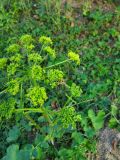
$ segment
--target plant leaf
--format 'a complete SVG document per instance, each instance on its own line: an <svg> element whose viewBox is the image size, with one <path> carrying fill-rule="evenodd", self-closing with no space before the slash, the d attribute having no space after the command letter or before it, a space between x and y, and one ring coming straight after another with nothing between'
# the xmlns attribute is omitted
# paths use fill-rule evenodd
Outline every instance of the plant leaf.
<svg viewBox="0 0 120 160"><path fill-rule="evenodd" d="M17 144L13 144L7 148L7 155L5 160L18 160L18 156L19 146Z"/></svg>
<svg viewBox="0 0 120 160"><path fill-rule="evenodd" d="M16 126L15 126L11 129L10 130L8 134L7 142L9 142L16 141L18 138L20 134L20 131L18 127Z"/></svg>

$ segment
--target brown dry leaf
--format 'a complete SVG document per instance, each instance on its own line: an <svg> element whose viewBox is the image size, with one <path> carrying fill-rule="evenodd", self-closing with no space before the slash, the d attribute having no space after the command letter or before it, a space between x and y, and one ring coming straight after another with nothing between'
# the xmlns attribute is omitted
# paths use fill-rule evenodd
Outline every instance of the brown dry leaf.
<svg viewBox="0 0 120 160"><path fill-rule="evenodd" d="M56 110L58 109L58 105L56 101L54 101L51 103L51 107Z"/></svg>

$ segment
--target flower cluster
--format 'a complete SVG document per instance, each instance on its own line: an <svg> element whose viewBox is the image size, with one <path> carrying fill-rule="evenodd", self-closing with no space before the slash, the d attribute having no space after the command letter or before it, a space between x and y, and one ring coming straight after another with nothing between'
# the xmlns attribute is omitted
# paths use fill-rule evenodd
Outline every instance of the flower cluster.
<svg viewBox="0 0 120 160"><path fill-rule="evenodd" d="M62 65L63 63L68 61L71 60L75 61L77 64L81 64L80 63L79 55L78 55L73 52L69 52L68 55L69 59L66 60L61 61L63 62L52 64L53 60L50 58L56 58L56 54L55 50L48 46L52 44L52 40L48 37L44 36L40 37L39 41L42 45L40 51L37 51L38 48L33 46L35 45L33 43L34 41L31 35L23 35L20 39L19 43L17 44L10 45L7 50L8 53L15 53L8 56L8 58L1 58L0 61L0 69L4 69L5 65L6 66L6 70L4 70L6 76L8 81L6 84L6 92L10 97L14 97L14 98L18 103L20 99L20 98L24 96L23 103L24 104L28 103L28 108L33 106L38 107L43 106L45 102L48 98L45 87L46 86L51 88L47 91L56 87L63 82L64 74L64 72L57 68L58 65ZM64 128L68 128L70 126L75 127L77 121L80 120L80 116L76 114L74 107L62 107L57 113L57 117L58 117L56 121L61 123L64 127ZM81 88L74 83L73 83L70 88L69 87L72 97L79 97L82 92ZM4 102L1 107L5 106ZM11 114L12 110L12 108L10 112ZM25 96L23 95L21 94L25 94ZM14 109L14 104L13 107Z"/></svg>
<svg viewBox="0 0 120 160"><path fill-rule="evenodd" d="M31 35L26 34L26 35L21 36L20 41L22 44L27 45L31 44L33 41L33 39Z"/></svg>
<svg viewBox="0 0 120 160"><path fill-rule="evenodd" d="M71 60L77 62L75 63L79 65L80 63L80 59L79 55L71 51L69 53L68 51L68 56L70 59Z"/></svg>
<svg viewBox="0 0 120 160"><path fill-rule="evenodd" d="M82 92L82 88L81 90L80 86L78 86L74 83L73 82L70 88L71 94L73 97L80 97L80 96Z"/></svg>
<svg viewBox="0 0 120 160"><path fill-rule="evenodd" d="M22 57L20 54L17 54L13 56L10 58L10 61L17 63L19 63Z"/></svg>
<svg viewBox="0 0 120 160"><path fill-rule="evenodd" d="M47 74L48 80L47 81L52 87L52 88L56 87L59 83L59 82L63 80L64 73L61 71L57 69L50 69L48 72L48 76Z"/></svg>
<svg viewBox="0 0 120 160"><path fill-rule="evenodd" d="M31 73L32 79L36 80L40 80L44 79L43 70L43 68L42 67L38 65L34 65L33 67L32 65Z"/></svg>
<svg viewBox="0 0 120 160"><path fill-rule="evenodd" d="M35 86L35 87L29 89L28 92L27 96L33 104L35 106L39 105L42 106L47 99L48 98L46 92L46 91L44 87Z"/></svg>
<svg viewBox="0 0 120 160"><path fill-rule="evenodd" d="M48 54L50 56L53 58L57 57L56 56L55 50L53 49L49 46L48 46L44 48L44 52L45 50Z"/></svg>
<svg viewBox="0 0 120 160"><path fill-rule="evenodd" d="M30 52L36 47L32 44L28 44L30 45L26 45L24 46L27 51Z"/></svg>
<svg viewBox="0 0 120 160"><path fill-rule="evenodd" d="M7 59L5 58L0 58L0 69L3 69L6 65Z"/></svg>
<svg viewBox="0 0 120 160"><path fill-rule="evenodd" d="M7 72L9 76L12 75L14 75L17 70L18 66L19 66L18 63L11 63L7 68Z"/></svg>
<svg viewBox="0 0 120 160"><path fill-rule="evenodd" d="M20 46L17 44L13 44L11 45L7 48L7 52L10 53L19 53L20 49Z"/></svg>
<svg viewBox="0 0 120 160"><path fill-rule="evenodd" d="M69 128L67 127L72 126L72 128L76 128L76 122L80 121L81 120L81 116L77 114L74 107L64 107L60 109L57 114L58 114L57 117L57 121L59 124L59 121L64 128Z"/></svg>
<svg viewBox="0 0 120 160"><path fill-rule="evenodd" d="M50 37L42 36L39 38L39 42L44 45L46 45L53 44L53 43Z"/></svg>
<svg viewBox="0 0 120 160"><path fill-rule="evenodd" d="M19 92L19 88L20 84L19 83L19 79L17 78L18 79L13 79L7 83L8 87L7 88L7 92L8 92L13 95L15 95Z"/></svg>
<svg viewBox="0 0 120 160"><path fill-rule="evenodd" d="M0 105L0 122L3 118L8 119L12 116L12 115L14 111L15 105L15 100L12 98L10 98L9 101L3 101Z"/></svg>
<svg viewBox="0 0 120 160"><path fill-rule="evenodd" d="M38 63L42 61L42 57L37 53L34 52L34 53L29 54L28 57L28 61L36 63Z"/></svg>
<svg viewBox="0 0 120 160"><path fill-rule="evenodd" d="M20 39L20 42L23 46L22 52L24 53L28 53L27 54L31 52L34 48L35 46L32 44L34 40L33 39L31 35L25 34L27 35L23 35Z"/></svg>

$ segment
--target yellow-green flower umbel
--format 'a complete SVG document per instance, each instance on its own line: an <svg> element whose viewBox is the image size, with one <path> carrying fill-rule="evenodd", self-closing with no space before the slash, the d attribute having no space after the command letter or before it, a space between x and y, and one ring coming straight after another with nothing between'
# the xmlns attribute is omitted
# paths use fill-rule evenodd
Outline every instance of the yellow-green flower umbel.
<svg viewBox="0 0 120 160"><path fill-rule="evenodd" d="M69 54L68 55L69 59L76 62L76 64L80 65L80 59L79 55L71 51L67 53Z"/></svg>
<svg viewBox="0 0 120 160"><path fill-rule="evenodd" d="M52 44L53 43L50 37L42 36L39 38L39 42L44 45Z"/></svg>
<svg viewBox="0 0 120 160"><path fill-rule="evenodd" d="M36 86L34 87L29 89L27 96L33 104L35 106L39 105L42 106L47 99L48 98L46 92L45 88L43 87Z"/></svg>

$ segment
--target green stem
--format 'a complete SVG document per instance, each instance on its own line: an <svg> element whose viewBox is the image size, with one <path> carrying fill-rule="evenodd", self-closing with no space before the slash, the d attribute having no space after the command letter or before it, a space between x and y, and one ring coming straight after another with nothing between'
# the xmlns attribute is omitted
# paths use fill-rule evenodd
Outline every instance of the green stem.
<svg viewBox="0 0 120 160"><path fill-rule="evenodd" d="M77 102L74 100L73 100L72 96L68 96L66 93L67 98L73 102L73 103L77 105Z"/></svg>
<svg viewBox="0 0 120 160"><path fill-rule="evenodd" d="M120 124L120 122L116 117L115 115L112 115L115 119L118 124Z"/></svg>
<svg viewBox="0 0 120 160"><path fill-rule="evenodd" d="M32 112L43 113L43 116L47 119L50 124L52 123L52 122L47 113L45 109L41 108L38 109L34 108L21 108L19 109L15 109L15 112L18 112L29 111L27 112L31 111Z"/></svg>
<svg viewBox="0 0 120 160"><path fill-rule="evenodd" d="M87 100L82 101L78 103L76 104L78 105L84 103L90 102L96 99L89 99Z"/></svg>
<svg viewBox="0 0 120 160"><path fill-rule="evenodd" d="M46 58L47 60L48 55L46 55L42 60L40 63L42 63Z"/></svg>
<svg viewBox="0 0 120 160"><path fill-rule="evenodd" d="M66 60L65 60L61 62L55 64L47 67L45 68L47 69L60 65L67 62L68 62L72 60L68 59Z"/></svg>
<svg viewBox="0 0 120 160"><path fill-rule="evenodd" d="M46 46L44 45L42 45L40 52L40 56L42 52L44 47Z"/></svg>
<svg viewBox="0 0 120 160"><path fill-rule="evenodd" d="M23 89L22 91L23 87L22 89L22 84L21 82L20 91L20 105L23 109L23 94L22 96L23 93Z"/></svg>
<svg viewBox="0 0 120 160"><path fill-rule="evenodd" d="M70 98L68 98L64 106L65 108L70 101Z"/></svg>
<svg viewBox="0 0 120 160"><path fill-rule="evenodd" d="M32 108L22 108L20 109L15 109L15 113L16 112L29 111L34 112L38 112L43 113L43 110L39 108L40 109Z"/></svg>
<svg viewBox="0 0 120 160"><path fill-rule="evenodd" d="M4 90L0 92L0 95L7 92L5 91L7 90Z"/></svg>

